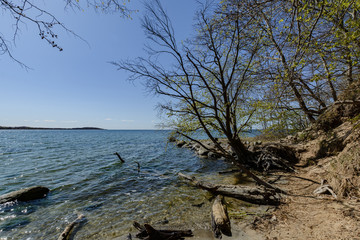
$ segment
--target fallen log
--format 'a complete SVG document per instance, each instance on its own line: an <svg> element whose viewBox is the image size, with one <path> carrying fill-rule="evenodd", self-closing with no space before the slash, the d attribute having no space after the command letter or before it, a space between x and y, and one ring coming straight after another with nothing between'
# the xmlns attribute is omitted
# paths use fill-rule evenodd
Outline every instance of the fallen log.
<svg viewBox="0 0 360 240"><path fill-rule="evenodd" d="M241 170L235 169L230 169L232 170L219 171L218 174L224 174L237 173L241 173Z"/></svg>
<svg viewBox="0 0 360 240"><path fill-rule="evenodd" d="M40 186L33 186L35 187L31 187L11 192L7 194L3 195L0 196L0 204L7 203L5 202L20 201L29 201L38 199L46 197L49 191L50 191L48 188Z"/></svg>
<svg viewBox="0 0 360 240"><path fill-rule="evenodd" d="M192 231L190 230L158 230L154 229L151 225L147 224L143 224L145 225L143 226L136 222L132 223L136 229L140 232L135 236L138 238L146 240L180 240L185 238L183 237L192 237L193 235Z"/></svg>
<svg viewBox="0 0 360 240"><path fill-rule="evenodd" d="M179 176L191 182L196 186L209 191L215 194L232 197L238 199L248 202L256 204L265 205L280 205L280 196L275 189L266 188L262 186L256 186L252 187L248 186L232 185L222 185L214 184L202 181L198 181L195 177L193 177L180 173L178 173Z"/></svg>
<svg viewBox="0 0 360 240"><path fill-rule="evenodd" d="M75 226L85 219L85 216L81 214L79 214L76 220L75 220L68 225L66 227L59 237L58 240L67 240L69 239L71 234L73 231Z"/></svg>
<svg viewBox="0 0 360 240"><path fill-rule="evenodd" d="M227 210L226 206L223 203L224 198L220 195L218 195L215 199L213 205L212 204L211 218L212 222L211 220L212 229L216 238L221 238L221 234L223 234L227 236L232 236L231 229L230 221Z"/></svg>

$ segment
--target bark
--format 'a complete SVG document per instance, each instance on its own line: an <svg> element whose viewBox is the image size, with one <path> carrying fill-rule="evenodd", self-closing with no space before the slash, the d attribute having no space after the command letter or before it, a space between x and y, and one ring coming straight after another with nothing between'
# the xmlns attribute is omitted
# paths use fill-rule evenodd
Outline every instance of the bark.
<svg viewBox="0 0 360 240"><path fill-rule="evenodd" d="M207 182L199 181L194 177L189 176L181 173L177 174L183 178L191 182L196 186L209 191L214 194L218 194L231 197L255 204L268 205L280 205L280 197L274 189L266 188L261 186L251 187L247 186L231 185L221 185L209 183Z"/></svg>
<svg viewBox="0 0 360 240"><path fill-rule="evenodd" d="M185 237L192 237L193 235L192 231L190 230L158 230L154 229L151 225L147 224L143 224L145 225L143 226L136 222L134 222L133 226L141 232L136 235L137 238L148 240L179 240L184 238Z"/></svg>
<svg viewBox="0 0 360 240"><path fill-rule="evenodd" d="M337 101L337 95L336 91L332 82L332 77L331 72L328 66L326 61L323 56L321 56L322 62L327 74L327 82L330 88L333 100L336 101Z"/></svg>
<svg viewBox="0 0 360 240"><path fill-rule="evenodd" d="M227 210L226 206L223 203L224 198L220 195L218 195L215 199L215 200L212 206L211 218L212 220L212 228L214 232L215 237L217 238L221 238L221 234L223 234L227 236L232 236L231 229L230 221Z"/></svg>
<svg viewBox="0 0 360 240"><path fill-rule="evenodd" d="M73 222L66 226L66 227L59 237L58 240L66 240L70 239L71 234L73 231L75 226L79 223L84 219L85 219L85 216L81 214L79 215L78 215L77 219L73 221Z"/></svg>
<svg viewBox="0 0 360 240"><path fill-rule="evenodd" d="M49 191L50 191L48 188L40 186L35 186L11 192L7 194L0 196L0 204L13 201L29 201L38 199L46 197Z"/></svg>

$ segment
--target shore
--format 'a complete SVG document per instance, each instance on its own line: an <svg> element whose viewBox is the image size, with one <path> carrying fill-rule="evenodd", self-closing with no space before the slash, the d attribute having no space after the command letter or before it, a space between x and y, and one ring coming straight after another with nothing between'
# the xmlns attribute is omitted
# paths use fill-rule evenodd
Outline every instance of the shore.
<svg viewBox="0 0 360 240"><path fill-rule="evenodd" d="M345 119L339 124L331 129L324 130L316 125L294 135L272 142L267 142L254 139L246 144L248 148L261 149L269 145L286 147L296 155L297 161L293 166L294 172L289 172L278 170L273 170L258 175L275 186L286 191L282 196L280 205L275 207L271 206L251 204L229 197L225 197L225 202L227 206L231 222L232 232L232 237L223 236L223 239L339 239L359 239L360 233L360 192L359 188L360 184L360 116L349 119ZM215 239L211 229L211 205L214 199L210 193L205 198L199 202L190 203L179 195L176 205L181 201L187 201L192 215L196 216L199 212L203 215L194 224L187 223L186 218L175 221L171 219L165 223L151 222L150 218L143 221L150 221L156 229L191 229L195 236L187 239ZM237 169L235 173L231 168L225 173L212 172L210 177L206 179L217 184L224 184L243 185L246 178ZM215 163L216 156L193 144L184 143L179 145L191 148L208 163ZM336 196L325 194L315 194L314 191L321 186L325 179L329 187L335 192ZM203 194L207 190L200 190L196 186L192 186L195 195ZM117 235L116 239L127 239L127 235ZM248 181L244 184L256 186L254 182ZM135 229L130 229L132 236L136 236ZM219 139L225 147L225 141ZM203 143L210 146L207 141ZM178 178L179 182L184 181ZM188 184L185 180L183 184ZM177 211L181 211L178 207Z"/></svg>
<svg viewBox="0 0 360 240"><path fill-rule="evenodd" d="M360 120L357 118L353 120L345 120L333 129L325 131L318 126L314 126L296 134L279 140L274 143L283 145L292 149L296 155L298 161L294 166L294 172L277 171L266 173L262 177L276 186L288 193L282 196L281 204L277 207L255 206L246 209L230 204L231 198L226 198L233 233L232 237L223 236L223 239L299 239L360 239L360 200L359 196L360 172ZM191 148L199 157L211 159L211 151L206 151L196 143L176 142L178 146ZM190 239L213 239L210 230L194 230L195 237ZM315 190L322 186L323 181L336 194L314 194ZM266 145L257 139L247 145L249 147ZM211 147L209 141L204 140L203 144ZM236 214L242 211L242 217ZM203 221L210 221L210 218Z"/></svg>

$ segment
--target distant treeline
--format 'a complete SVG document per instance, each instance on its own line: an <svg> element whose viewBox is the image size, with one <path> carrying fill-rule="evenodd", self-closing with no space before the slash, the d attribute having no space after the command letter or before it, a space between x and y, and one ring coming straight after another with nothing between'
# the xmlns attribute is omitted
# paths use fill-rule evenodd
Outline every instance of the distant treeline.
<svg viewBox="0 0 360 240"><path fill-rule="evenodd" d="M0 130L105 130L101 128L91 127L73 128L51 128L33 127L22 126L16 127L12 127L0 126Z"/></svg>

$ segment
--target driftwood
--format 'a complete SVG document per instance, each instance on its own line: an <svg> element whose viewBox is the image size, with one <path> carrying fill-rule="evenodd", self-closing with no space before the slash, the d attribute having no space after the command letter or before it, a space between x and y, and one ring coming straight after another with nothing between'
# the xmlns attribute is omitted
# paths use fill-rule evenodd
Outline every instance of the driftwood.
<svg viewBox="0 0 360 240"><path fill-rule="evenodd" d="M241 173L241 170L237 169L230 169L232 170L219 171L218 174L226 174L237 173Z"/></svg>
<svg viewBox="0 0 360 240"><path fill-rule="evenodd" d="M135 161L135 162L137 165L137 170L139 174L140 172L141 167L139 162Z"/></svg>
<svg viewBox="0 0 360 240"><path fill-rule="evenodd" d="M334 192L332 188L328 183L327 185L327 180L323 180L325 179L321 180L321 186L314 190L314 194L316 195L325 194L330 194L336 199L337 199L337 195Z"/></svg>
<svg viewBox="0 0 360 240"><path fill-rule="evenodd" d="M114 155L116 155L122 163L125 163L125 161L123 160L118 152L115 152Z"/></svg>
<svg viewBox="0 0 360 240"><path fill-rule="evenodd" d="M81 214L79 214L76 220L75 220L68 225L66 227L59 237L58 240L68 240L70 238L71 234L73 231L75 226L85 219L85 216Z"/></svg>
<svg viewBox="0 0 360 240"><path fill-rule="evenodd" d="M223 234L227 236L232 236L230 222L226 206L222 204L224 199L222 195L218 195L215 199L215 200L212 206L211 216L212 224L212 228L214 232L215 237L217 238L221 238L221 234Z"/></svg>
<svg viewBox="0 0 360 240"><path fill-rule="evenodd" d="M192 237L193 235L192 231L190 230L158 230L154 229L151 225L147 224L143 224L145 225L143 226L136 222L132 223L136 229L140 232L135 236L138 238L146 240L180 240L185 238L183 237Z"/></svg>
<svg viewBox="0 0 360 240"><path fill-rule="evenodd" d="M35 187L31 187L11 192L7 194L3 195L0 196L0 204L13 201L29 201L38 199L46 197L49 191L50 191L48 188L40 186L33 186Z"/></svg>
<svg viewBox="0 0 360 240"><path fill-rule="evenodd" d="M219 185L201 181L199 181L194 177L189 176L181 173L177 174L183 178L192 182L196 186L209 191L215 194L218 194L235 198L248 202L256 204L267 205L280 205L280 196L276 192L276 190L267 188L260 186L256 186L252 187L248 186L230 185Z"/></svg>

